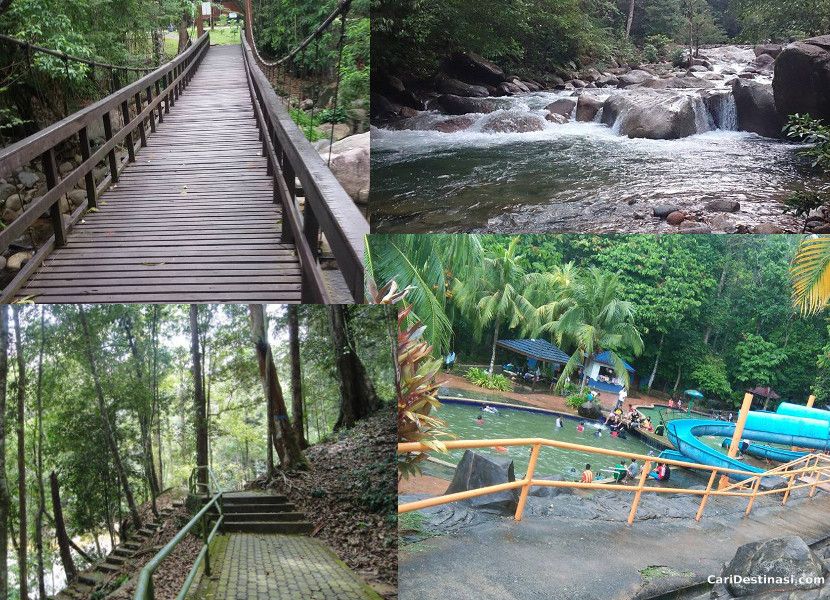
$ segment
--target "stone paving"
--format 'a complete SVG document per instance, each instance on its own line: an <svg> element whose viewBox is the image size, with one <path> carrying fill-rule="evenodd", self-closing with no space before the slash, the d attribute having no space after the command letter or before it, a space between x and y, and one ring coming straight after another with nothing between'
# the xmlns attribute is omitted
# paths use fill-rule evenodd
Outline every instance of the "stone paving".
<svg viewBox="0 0 830 600"><path fill-rule="evenodd" d="M234 533L218 538L212 548L212 577L202 577L197 589L188 598L202 600L380 600L380 596L366 584L326 546L317 540L304 536L273 534Z"/></svg>

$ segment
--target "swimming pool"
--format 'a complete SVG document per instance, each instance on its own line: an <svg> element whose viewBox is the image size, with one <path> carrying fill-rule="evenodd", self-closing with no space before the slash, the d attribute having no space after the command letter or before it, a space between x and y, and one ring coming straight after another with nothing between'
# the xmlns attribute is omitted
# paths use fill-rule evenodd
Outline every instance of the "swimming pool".
<svg viewBox="0 0 830 600"><path fill-rule="evenodd" d="M463 403L442 399L442 408L435 414L447 422L449 430L459 439L476 439L538 437L590 446L641 454L660 453L632 435L624 439L612 437L607 429L603 430L601 437L596 437L593 424L587 424L584 432L577 432L578 420L563 417L564 427L556 429L556 417L552 414L518 408L499 408L498 414L483 414L484 422L482 426L476 423L476 418L481 412L479 405ZM617 461L616 457L555 448L543 447L540 452L535 473L536 477L557 475L567 479L577 480L586 463L590 463L597 478L611 476L605 469L611 470ZM476 450L483 453L509 457L514 460L515 474L518 479L526 473L530 452L530 447L509 447L503 454L489 449ZM457 465L465 450L454 450L439 458Z"/></svg>

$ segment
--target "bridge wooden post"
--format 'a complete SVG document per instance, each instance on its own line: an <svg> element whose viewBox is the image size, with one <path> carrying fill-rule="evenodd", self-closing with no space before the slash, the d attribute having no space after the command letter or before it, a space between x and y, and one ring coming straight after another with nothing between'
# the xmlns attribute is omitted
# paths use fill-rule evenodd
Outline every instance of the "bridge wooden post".
<svg viewBox="0 0 830 600"><path fill-rule="evenodd" d="M288 191L289 197L289 202L296 207L296 196L295 173L292 165L282 150L280 153L282 163L281 168ZM285 243L294 243L294 236L290 224L288 216L285 215L282 222L281 240Z"/></svg>
<svg viewBox="0 0 830 600"><path fill-rule="evenodd" d="M125 141L127 146L128 156L128 162L135 162L135 151L133 141L132 132L128 132L125 137ZM123 124L125 128L130 121L129 108L128 100L125 99L121 105L121 109Z"/></svg>
<svg viewBox="0 0 830 600"><path fill-rule="evenodd" d="M138 125L140 144L141 147L146 147L147 143L146 139L145 126L145 119L142 119ZM134 101L137 115L141 113L142 109L142 105L141 96L140 92L137 92L134 97Z"/></svg>
<svg viewBox="0 0 830 600"><path fill-rule="evenodd" d="M63 220L60 208L60 199L57 199L50 207L50 216L55 237L55 243L56 247L60 247L65 246L66 242L65 226ZM58 174L54 152L54 148L51 148L42 154L42 162L48 191L52 189L58 184Z"/></svg>
<svg viewBox="0 0 830 600"><path fill-rule="evenodd" d="M149 122L151 134L156 132L155 119L155 110L151 110L149 114ZM153 100L152 93L152 86L148 85L146 89L146 101L149 107Z"/></svg>
<svg viewBox="0 0 830 600"><path fill-rule="evenodd" d="M111 179L114 184L118 182L118 168L114 148L108 154L108 159L110 170ZM105 138L108 142L112 137L112 129L110 112L109 111L103 114L103 122Z"/></svg>
<svg viewBox="0 0 830 600"><path fill-rule="evenodd" d="M87 197L88 207L92 208L97 206L96 189L93 172L92 169L85 174L85 186ZM91 151L86 126L78 132L82 161L86 161L90 158Z"/></svg>

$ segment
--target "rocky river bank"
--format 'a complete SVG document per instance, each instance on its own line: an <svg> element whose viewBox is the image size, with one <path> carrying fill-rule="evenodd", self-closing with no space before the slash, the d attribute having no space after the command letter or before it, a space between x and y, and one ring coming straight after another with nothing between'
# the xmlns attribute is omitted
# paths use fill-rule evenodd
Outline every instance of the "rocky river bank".
<svg viewBox="0 0 830 600"><path fill-rule="evenodd" d="M433 221L453 230L503 231L525 229L530 231L607 230L776 233L801 231L804 221L785 215L781 201L795 191L829 183L810 179L797 155L798 144L785 142L781 131L788 114L809 112L820 117L830 89L830 40L830 36L783 46L770 44L755 47L729 46L705 48L682 67L667 63L610 66L601 70L592 67L536 79L521 79L474 55L456 55L444 63L441 73L426 82L388 77L373 96L373 172L380 185L373 193L377 227L392 231L406 218L415 217L425 231L434 230ZM816 211L807 222L807 231L830 230L824 214ZM425 191L404 188L414 180L423 183L427 165L436 175ZM415 199L441 198L437 216L430 205L415 206ZM607 182L628 184L606 195ZM476 217L464 212L463 198ZM465 215L460 222L448 210Z"/></svg>

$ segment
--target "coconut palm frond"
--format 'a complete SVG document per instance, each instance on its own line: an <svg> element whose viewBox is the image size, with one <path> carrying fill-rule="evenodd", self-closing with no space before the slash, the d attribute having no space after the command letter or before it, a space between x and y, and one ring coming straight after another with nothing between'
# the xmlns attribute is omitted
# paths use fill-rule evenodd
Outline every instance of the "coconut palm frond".
<svg viewBox="0 0 830 600"><path fill-rule="evenodd" d="M791 274L793 282L793 305L804 314L815 314L827 305L830 300L830 236L821 236L803 240L800 244L791 266Z"/></svg>

